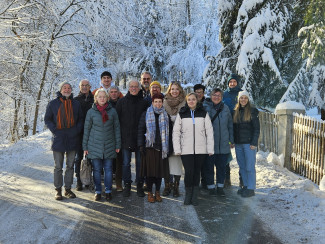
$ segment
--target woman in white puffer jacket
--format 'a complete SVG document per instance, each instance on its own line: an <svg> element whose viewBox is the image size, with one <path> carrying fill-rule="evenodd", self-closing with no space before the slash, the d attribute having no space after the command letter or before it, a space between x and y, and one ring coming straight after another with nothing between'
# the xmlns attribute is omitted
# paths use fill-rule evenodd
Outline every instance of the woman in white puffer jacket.
<svg viewBox="0 0 325 244"><path fill-rule="evenodd" d="M176 118L173 129L173 144L175 155L181 155L182 162L185 170L185 175L184 180L186 193L184 203L185 206L191 204L196 205L198 204L197 197L199 189L201 164L206 160L206 155L214 155L214 146L213 129L209 115L203 108L202 104L198 102L197 96L195 93L191 93L186 96L186 105L181 109Z"/></svg>

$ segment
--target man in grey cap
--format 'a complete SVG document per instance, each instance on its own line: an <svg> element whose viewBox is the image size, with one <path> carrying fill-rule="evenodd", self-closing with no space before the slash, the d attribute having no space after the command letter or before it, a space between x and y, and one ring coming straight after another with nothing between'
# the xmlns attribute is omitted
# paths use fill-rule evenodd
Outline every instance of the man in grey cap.
<svg viewBox="0 0 325 244"><path fill-rule="evenodd" d="M79 101L73 99L71 83L63 82L59 84L59 90L57 93L57 98L50 101L47 106L44 120L46 125L52 133L52 144L51 148L53 152L54 160L54 184L56 192L55 199L58 200L62 200L63 172L62 168L63 168L64 157L66 156L66 168L64 176L65 191L64 195L68 198L74 198L77 196L70 190L73 183L74 163L75 154L79 147L79 137L83 127L83 115Z"/></svg>

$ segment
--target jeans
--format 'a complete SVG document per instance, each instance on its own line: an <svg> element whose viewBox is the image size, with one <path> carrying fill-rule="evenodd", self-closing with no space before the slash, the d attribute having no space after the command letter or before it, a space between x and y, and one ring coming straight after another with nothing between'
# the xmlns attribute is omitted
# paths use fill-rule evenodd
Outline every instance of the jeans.
<svg viewBox="0 0 325 244"><path fill-rule="evenodd" d="M207 188L211 189L215 188L214 183L214 166L216 166L216 170L217 170L216 174L217 178L216 183L217 181L217 187L224 187L224 183L226 176L226 166L227 162L228 154L215 154L209 157L208 157L205 169L205 173Z"/></svg>
<svg viewBox="0 0 325 244"><path fill-rule="evenodd" d="M74 165L75 151L63 152L61 152L53 151L54 161L54 185L56 189L61 188L63 184L63 172L62 168L63 168L64 157L66 154L66 168L64 176L64 180L65 188L67 189L71 189L71 186L73 182Z"/></svg>
<svg viewBox="0 0 325 244"><path fill-rule="evenodd" d="M251 148L250 150L250 144L236 144L235 147L237 162L240 168L240 174L242 178L243 182L243 185L250 189L254 190L256 187L256 172L255 168L256 158L256 149L252 150Z"/></svg>
<svg viewBox="0 0 325 244"><path fill-rule="evenodd" d="M200 180L200 176L202 163L206 160L207 154L191 154L187 155L181 155L182 162L184 167L185 173L184 179L185 187L190 187L199 186Z"/></svg>
<svg viewBox="0 0 325 244"><path fill-rule="evenodd" d="M131 176L131 161L132 151L128 149L122 149L122 177L125 185L126 183L130 184L132 183ZM139 149L136 149L135 154L136 175L136 179L137 183L143 183L143 178L140 178L140 174L141 162L140 153Z"/></svg>
<svg viewBox="0 0 325 244"><path fill-rule="evenodd" d="M93 175L95 186L95 193L97 194L101 194L102 190L101 180L101 176L102 168L104 168L104 177L105 193L111 193L112 191L112 163L113 159L92 159L93 171Z"/></svg>

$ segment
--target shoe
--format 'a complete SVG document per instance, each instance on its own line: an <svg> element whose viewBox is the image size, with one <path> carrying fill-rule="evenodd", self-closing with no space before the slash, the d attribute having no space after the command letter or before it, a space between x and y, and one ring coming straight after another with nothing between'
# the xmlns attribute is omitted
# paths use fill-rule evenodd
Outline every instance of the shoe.
<svg viewBox="0 0 325 244"><path fill-rule="evenodd" d="M68 198L76 198L76 195L70 190L72 189L65 189L65 194L64 195Z"/></svg>
<svg viewBox="0 0 325 244"><path fill-rule="evenodd" d="M255 193L253 189L247 189L240 195L245 198L255 196Z"/></svg>
<svg viewBox="0 0 325 244"><path fill-rule="evenodd" d="M201 182L201 188L205 190L209 190L207 186L204 182Z"/></svg>
<svg viewBox="0 0 325 244"><path fill-rule="evenodd" d="M223 188L224 187L217 187L217 195L220 196L225 197L226 196L224 191Z"/></svg>
<svg viewBox="0 0 325 244"><path fill-rule="evenodd" d="M197 206L198 204L198 198L199 190L199 186L194 186L193 188L192 197L191 201L193 206Z"/></svg>
<svg viewBox="0 0 325 244"><path fill-rule="evenodd" d="M191 203L192 197L192 193L193 191L192 187L185 187L185 194L184 205L190 205Z"/></svg>
<svg viewBox="0 0 325 244"><path fill-rule="evenodd" d="M179 181L175 181L174 183L173 190L173 197L179 197L180 196L179 189Z"/></svg>
<svg viewBox="0 0 325 244"><path fill-rule="evenodd" d="M143 190L146 192L148 192L148 188L146 183L144 183L143 186Z"/></svg>
<svg viewBox="0 0 325 244"><path fill-rule="evenodd" d="M80 178L77 178L76 191L82 191L83 190L83 186L81 181Z"/></svg>
<svg viewBox="0 0 325 244"><path fill-rule="evenodd" d="M153 203L155 202L155 197L154 197L152 192L148 192L148 202Z"/></svg>
<svg viewBox="0 0 325 244"><path fill-rule="evenodd" d="M63 200L62 194L62 190L63 189L59 188L54 189L56 190L55 199L56 200Z"/></svg>
<svg viewBox="0 0 325 244"><path fill-rule="evenodd" d="M209 195L214 196L218 195L217 194L216 189L214 188L210 189L209 190Z"/></svg>
<svg viewBox="0 0 325 244"><path fill-rule="evenodd" d="M94 199L96 201L100 201L101 199L101 194L97 194L96 192Z"/></svg>
<svg viewBox="0 0 325 244"><path fill-rule="evenodd" d="M164 196L169 196L171 192L171 183L165 183L165 187L162 194Z"/></svg>
<svg viewBox="0 0 325 244"><path fill-rule="evenodd" d="M226 187L230 187L231 185L231 180L229 179L225 179L224 184L225 189Z"/></svg>
<svg viewBox="0 0 325 244"><path fill-rule="evenodd" d="M137 184L137 196L140 197L144 197L145 195L143 188L143 182L142 184L141 182Z"/></svg>
<svg viewBox="0 0 325 244"><path fill-rule="evenodd" d="M245 185L244 187L240 188L237 192L237 194L241 195L247 188Z"/></svg>
<svg viewBox="0 0 325 244"><path fill-rule="evenodd" d="M118 192L122 192L123 191L122 182L121 180L116 180L116 191Z"/></svg>
<svg viewBox="0 0 325 244"><path fill-rule="evenodd" d="M131 188L131 184L130 183L126 183L124 188L123 191L123 197L129 197L130 195Z"/></svg>
<svg viewBox="0 0 325 244"><path fill-rule="evenodd" d="M112 199L112 194L110 193L105 193L105 198L107 201L111 201Z"/></svg>
<svg viewBox="0 0 325 244"><path fill-rule="evenodd" d="M162 197L161 199L160 193L161 192L157 191L155 193L155 200L158 202L162 202Z"/></svg>

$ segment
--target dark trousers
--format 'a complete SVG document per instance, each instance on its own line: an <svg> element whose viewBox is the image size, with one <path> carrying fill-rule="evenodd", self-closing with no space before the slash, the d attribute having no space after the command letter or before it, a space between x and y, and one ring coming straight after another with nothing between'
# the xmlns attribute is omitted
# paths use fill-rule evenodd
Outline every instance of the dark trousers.
<svg viewBox="0 0 325 244"><path fill-rule="evenodd" d="M160 191L162 180L162 178L152 177L147 177L146 180L148 191L148 192L152 192L153 184L155 184L156 189L154 190L159 191Z"/></svg>
<svg viewBox="0 0 325 244"><path fill-rule="evenodd" d="M228 154L215 154L211 156L209 156L207 161L207 165L205 168L206 183L208 187L208 189L214 188L214 167L215 165L217 172L216 171L217 180L216 178L217 185L218 187L222 187L224 186L224 182L226 175L226 167Z"/></svg>
<svg viewBox="0 0 325 244"><path fill-rule="evenodd" d="M75 174L75 175L77 178L78 179L80 178L80 174L81 160L83 159L83 155L84 151L81 149L77 151L76 154L74 162Z"/></svg>
<svg viewBox="0 0 325 244"><path fill-rule="evenodd" d="M206 160L207 154L191 154L187 155L181 155L182 162L184 167L185 173L184 179L185 187L188 187L199 186L200 180L201 167L204 161Z"/></svg>

